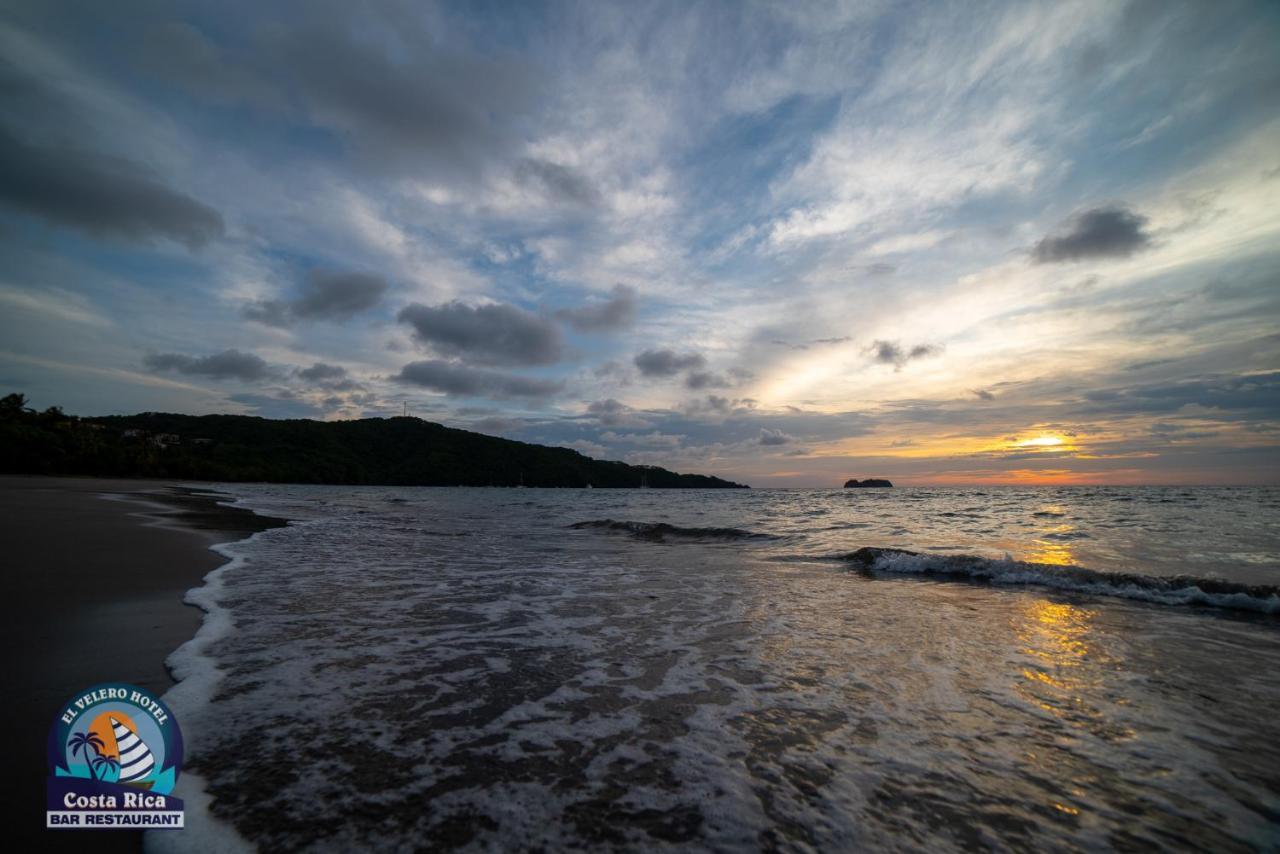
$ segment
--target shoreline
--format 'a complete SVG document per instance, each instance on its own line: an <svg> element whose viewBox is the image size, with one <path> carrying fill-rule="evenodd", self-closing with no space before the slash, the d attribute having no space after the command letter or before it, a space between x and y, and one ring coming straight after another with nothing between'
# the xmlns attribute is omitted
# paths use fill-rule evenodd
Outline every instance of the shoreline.
<svg viewBox="0 0 1280 854"><path fill-rule="evenodd" d="M12 607L3 627L5 645L12 654L11 684L17 685L15 766L5 785L6 799L15 806L17 839L48 850L140 851L142 831L54 831L45 829L43 780L48 774L45 750L48 728L59 706L75 693L103 681L126 681L162 695L177 683L165 662L178 648L195 637L204 621L204 611L184 600L188 592L202 585L205 577L230 561L213 547L241 540L286 522L217 503L233 497L212 487L174 480L138 480L0 475L0 526Z"/></svg>

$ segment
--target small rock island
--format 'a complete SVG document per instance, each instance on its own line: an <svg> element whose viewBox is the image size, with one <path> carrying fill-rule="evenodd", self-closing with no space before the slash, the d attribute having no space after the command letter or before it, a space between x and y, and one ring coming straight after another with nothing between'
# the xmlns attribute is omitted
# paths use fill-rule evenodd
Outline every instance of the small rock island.
<svg viewBox="0 0 1280 854"><path fill-rule="evenodd" d="M889 480L869 478L864 480L851 479L845 482L844 488L888 488L893 486Z"/></svg>

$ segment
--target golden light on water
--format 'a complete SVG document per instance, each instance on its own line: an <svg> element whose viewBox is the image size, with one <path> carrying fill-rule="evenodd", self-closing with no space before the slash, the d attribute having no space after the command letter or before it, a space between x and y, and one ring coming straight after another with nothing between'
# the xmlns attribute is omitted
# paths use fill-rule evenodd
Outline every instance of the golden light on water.
<svg viewBox="0 0 1280 854"><path fill-rule="evenodd" d="M1085 703L1082 693L1088 687L1076 674L1089 651L1088 638L1093 612L1070 604L1037 599L1027 604L1017 625L1017 634L1021 644L1020 652L1032 658L1029 666L1022 667L1020 674L1022 678L1016 689L1025 700L1058 718L1071 719L1079 715Z"/></svg>
<svg viewBox="0 0 1280 854"><path fill-rule="evenodd" d="M1066 603L1038 599L1028 604L1025 610L1026 622L1020 627L1019 636L1024 644L1022 651L1033 656L1059 672L1058 678L1038 679L1061 685L1071 680L1062 680L1062 671L1077 668L1088 652L1087 638L1094 615L1090 610Z"/></svg>
<svg viewBox="0 0 1280 854"><path fill-rule="evenodd" d="M1027 553L1026 560L1030 562L1058 566L1072 566L1075 562L1073 553L1069 544L1057 541L1038 539L1034 541L1035 548ZM1069 531L1071 526L1062 526Z"/></svg>

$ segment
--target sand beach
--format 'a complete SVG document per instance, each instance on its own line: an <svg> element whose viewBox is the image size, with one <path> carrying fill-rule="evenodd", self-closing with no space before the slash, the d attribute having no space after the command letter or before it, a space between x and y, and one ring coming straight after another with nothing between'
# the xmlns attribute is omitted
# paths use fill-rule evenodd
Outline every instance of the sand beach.
<svg viewBox="0 0 1280 854"><path fill-rule="evenodd" d="M14 770L4 781L5 802L14 805L9 831L21 841L48 847L84 850L87 840L79 833L70 835L44 830L45 743L49 727L60 705L77 692L103 681L129 682L159 694L173 684L163 661L197 631L202 612L183 603L184 594L226 559L208 548L217 543L241 539L280 522L216 504L220 495L195 486L161 481L0 476L0 539L11 608L0 626L9 655L7 678L15 727ZM94 850L138 850L139 834L132 831L93 831Z"/></svg>

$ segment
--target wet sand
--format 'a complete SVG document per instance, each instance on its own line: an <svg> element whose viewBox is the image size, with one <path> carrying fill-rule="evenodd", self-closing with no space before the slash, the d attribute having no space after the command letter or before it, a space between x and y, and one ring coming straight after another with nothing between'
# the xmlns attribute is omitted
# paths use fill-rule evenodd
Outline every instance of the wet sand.
<svg viewBox="0 0 1280 854"><path fill-rule="evenodd" d="M203 613L183 603L184 594L226 560L208 548L284 523L243 510L216 505L225 496L196 485L159 481L0 476L0 535L8 609L0 624L7 656L8 714L12 717L11 766L3 784L10 839L51 850L137 851L140 847L139 831L53 831L44 829L44 781L48 774L45 747L48 730L61 704L77 692L102 681L128 682L161 694L173 683L163 663L168 655L197 632Z"/></svg>

